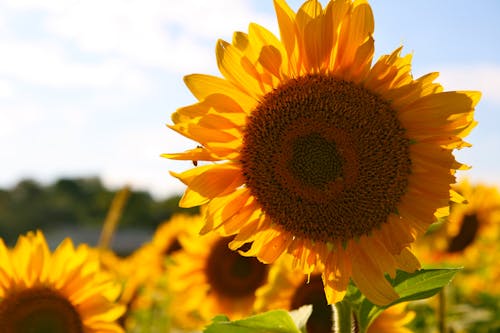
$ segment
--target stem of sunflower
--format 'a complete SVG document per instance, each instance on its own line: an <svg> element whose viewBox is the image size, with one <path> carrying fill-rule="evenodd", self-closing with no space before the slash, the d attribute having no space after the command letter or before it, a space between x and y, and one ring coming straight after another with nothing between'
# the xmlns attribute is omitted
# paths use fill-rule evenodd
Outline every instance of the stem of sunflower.
<svg viewBox="0 0 500 333"><path fill-rule="evenodd" d="M336 312L334 323L335 328L334 333L352 333L352 312L351 305L346 301L342 301L334 304Z"/></svg>
<svg viewBox="0 0 500 333"><path fill-rule="evenodd" d="M438 294L438 314L437 312L439 331L441 333L447 333L446 312L446 299L445 288L444 286Z"/></svg>
<svg viewBox="0 0 500 333"><path fill-rule="evenodd" d="M124 207L127 200L130 194L130 186L126 186L116 193L113 199L104 222L101 232L98 244L98 247L101 251L109 248L112 238L116 230L119 221L123 212Z"/></svg>

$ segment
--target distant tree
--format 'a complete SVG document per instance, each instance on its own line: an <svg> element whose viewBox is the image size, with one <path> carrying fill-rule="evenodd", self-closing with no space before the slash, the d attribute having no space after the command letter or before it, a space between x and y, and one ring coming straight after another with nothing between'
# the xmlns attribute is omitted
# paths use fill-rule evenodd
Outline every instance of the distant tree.
<svg viewBox="0 0 500 333"><path fill-rule="evenodd" d="M49 185L44 186L32 179L26 179L21 181L11 189L0 190L0 235L9 245L14 242L19 234L38 228L47 231L60 227L70 226L93 226L100 228L105 218L116 191L106 188L98 177L90 177L88 178L62 178ZM118 228L140 228L154 230L158 225L167 220L175 213L193 214L199 212L198 208L187 209L179 208L178 203L181 197L177 195L158 200L153 198L147 191L132 191L125 206Z"/></svg>

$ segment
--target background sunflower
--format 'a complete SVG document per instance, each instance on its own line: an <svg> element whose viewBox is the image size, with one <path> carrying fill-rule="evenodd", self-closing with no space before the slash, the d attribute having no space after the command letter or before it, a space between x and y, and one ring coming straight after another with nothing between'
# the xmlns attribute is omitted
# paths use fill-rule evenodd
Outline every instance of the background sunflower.
<svg viewBox="0 0 500 333"><path fill-rule="evenodd" d="M254 258L248 258L228 248L229 238L224 238L214 234L206 235L201 237L196 234L189 235L185 234L179 240L183 248L172 255L172 264L168 266L167 274L172 292L172 307L175 311L174 325L186 329L199 329L208 324L215 315L224 314L233 319L238 319L254 313L255 290L267 282L268 267Z"/></svg>
<svg viewBox="0 0 500 333"><path fill-rule="evenodd" d="M123 332L122 328L115 322L123 313L125 308L115 302L121 290L119 284L100 268L99 262L92 257L87 246L81 245L75 249L70 239L64 240L52 254L41 231L19 237L14 249L7 249L0 239L0 271L2 279L0 286L0 326L3 332L9 333L26 332L51 332L55 333L80 332Z"/></svg>

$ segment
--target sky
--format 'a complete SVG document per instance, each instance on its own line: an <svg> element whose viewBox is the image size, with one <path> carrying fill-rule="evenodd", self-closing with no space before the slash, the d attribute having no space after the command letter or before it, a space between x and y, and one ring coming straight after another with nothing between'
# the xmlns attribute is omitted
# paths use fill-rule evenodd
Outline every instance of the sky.
<svg viewBox="0 0 500 333"><path fill-rule="evenodd" d="M169 170L178 172L193 167L190 161L172 161L160 157L161 153L178 152L195 147L196 143L184 138L166 127L170 122L170 116L177 108L196 102L183 83L183 76L192 73L219 75L215 59L215 43L220 38L230 41L233 31L247 31L249 22L256 22L278 33L272 0L105 0L0 0L0 188L13 187L20 179L31 178L47 185L61 177L82 177L99 176L107 186L114 188L130 185L137 190L147 190L159 198L181 193L185 186L169 175ZM455 153L460 161L472 166L471 170L459 173L459 177L500 186L500 131L496 128L500 123L500 29L500 0L486 0L473 3L463 0L425 0L419 1L371 0L375 20L375 38L376 58L402 45L404 53L413 53L413 75L418 77L429 72L440 71L438 81L448 90L482 90L483 96L475 111L479 124L467 139L474 146ZM295 11L303 1L288 1Z"/></svg>

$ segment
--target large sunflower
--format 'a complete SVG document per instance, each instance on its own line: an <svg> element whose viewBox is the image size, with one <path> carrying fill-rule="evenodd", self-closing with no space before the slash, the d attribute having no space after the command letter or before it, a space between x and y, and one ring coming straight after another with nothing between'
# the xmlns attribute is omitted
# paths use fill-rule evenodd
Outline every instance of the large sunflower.
<svg viewBox="0 0 500 333"><path fill-rule="evenodd" d="M5 333L35 332L69 333L106 332L123 332L122 328L115 322L124 311L124 307L119 305L115 301L120 292L120 286L99 268L99 262L90 254L88 246L80 245L75 249L69 238L64 240L52 254L41 231L35 233L30 232L25 236L20 236L14 248L9 250L0 238L0 326Z"/></svg>
<svg viewBox="0 0 500 333"><path fill-rule="evenodd" d="M267 282L268 270L268 265L262 263L255 258L243 256L237 252L229 249L228 245L230 238L219 236L215 234L200 236L196 234L179 238L183 248L172 255L172 263L167 270L168 281L172 292L172 301L171 305L175 310L174 325L187 329L198 329L209 323L216 314L225 314L233 320L252 314L254 310L255 292L258 288Z"/></svg>
<svg viewBox="0 0 500 333"><path fill-rule="evenodd" d="M324 9L317 0L306 1L296 14L283 0L274 0L281 40L260 25L250 24L248 33L236 32L231 43L219 40L215 52L222 77L195 74L185 77L185 83L199 102L179 109L172 115L172 129L200 143L198 147L182 153L164 154L170 159L208 161L183 173L171 173L188 186L179 205L186 207L208 204L206 222L202 232L217 230L223 235L237 235L230 245L234 250L246 242L253 242L247 255L256 256L263 262L272 262L286 251L296 258L295 265L309 274L319 262L324 264L323 278L328 302L333 303L342 299L350 278L373 303L386 305L398 297L383 274L395 275L396 268L412 272L420 265L408 248L418 234L424 232L438 213L445 213L450 197L450 184L455 182L454 171L462 167L452 155L452 150L468 145L461 140L473 128L473 109L481 95L475 92L444 92L442 86L433 82L438 75L434 72L414 80L411 74L411 55L401 56L399 48L389 55L383 55L372 67L374 22L370 6L365 1L333 0Z"/></svg>

